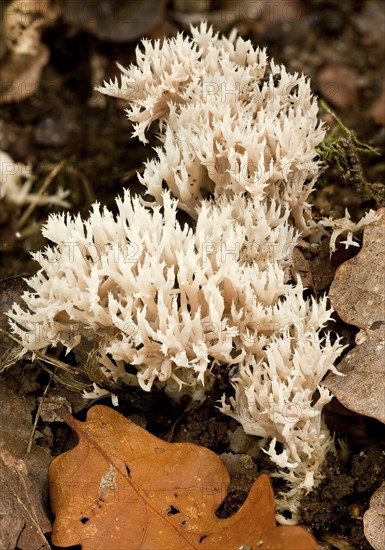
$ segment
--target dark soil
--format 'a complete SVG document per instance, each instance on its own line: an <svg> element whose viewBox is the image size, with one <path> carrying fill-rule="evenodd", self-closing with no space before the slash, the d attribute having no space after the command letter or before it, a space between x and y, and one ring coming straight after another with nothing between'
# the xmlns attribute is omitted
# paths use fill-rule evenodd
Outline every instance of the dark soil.
<svg viewBox="0 0 385 550"><path fill-rule="evenodd" d="M108 98L99 103L95 98L91 60L102 59L105 80L117 74L115 60L126 66L133 60L137 41L119 43L103 40L62 18L44 31L43 38L50 50L50 63L44 68L38 92L23 101L0 106L0 124L1 146L16 162L31 163L39 183L61 161L65 160L65 167L53 183L50 192L58 185L71 190L72 213L86 213L94 199L114 210L114 197L126 187L139 189L135 174L149 154L149 150L130 137L131 126L125 117L122 102ZM256 45L267 46L269 55L292 71L303 72L311 78L314 91L328 102L349 129L354 131L360 140L383 151L385 144L384 116L376 104L384 90L384 55L385 37L381 25L385 19L383 2L379 0L337 2L333 0L315 0L311 2L283 2L289 11L265 12L257 21L245 16L237 22L238 29ZM302 521L325 549L371 549L363 534L362 517L371 496L385 478L385 432L384 425L349 412L334 400L327 408L325 418L331 430L336 430L337 454L330 456L324 469L325 479L319 487L304 498L302 505ZM216 385L199 408L189 408L189 404L171 405L162 392L146 394L137 390L129 390L121 396L118 410L127 416L132 416L153 433L170 441L189 441L208 447L219 455L232 452L228 433L237 429L237 423L219 412L217 406L223 391L229 392L227 372L219 373ZM333 162L325 172L313 199L315 216L343 215L346 207L356 219L368 209L384 202L384 160L375 154L350 154L347 142L351 171L340 174ZM0 289L1 311L5 311L20 293L22 283L18 277L34 273L36 266L29 253L45 246L38 228L52 210L45 207L36 208L18 237L14 225L23 212L1 202L0 209L1 248L0 253ZM237 474L219 514L223 517L234 512L245 499L256 473L271 472L274 468L264 453L253 456L253 476L248 469ZM50 377L36 366L23 363L4 373L2 382L22 394L41 396ZM355 252L339 250L330 262L327 241L318 256L308 256L316 294L327 291L337 266ZM51 423L52 441L47 443L55 456L74 444L70 431L61 424ZM147 32L150 37L169 36L181 28L168 9L162 23ZM48 394L65 394L80 418L85 418L85 408L78 396L53 380ZM348 344L353 342L356 329L339 322L338 328ZM333 129L337 125L330 114L322 112L323 117ZM11 344L4 340L0 344L0 357ZM78 359L71 355L68 360L76 364ZM274 488L280 487L280 482L273 479ZM212 4L222 10L220 0ZM342 70L344 82L338 80Z"/></svg>

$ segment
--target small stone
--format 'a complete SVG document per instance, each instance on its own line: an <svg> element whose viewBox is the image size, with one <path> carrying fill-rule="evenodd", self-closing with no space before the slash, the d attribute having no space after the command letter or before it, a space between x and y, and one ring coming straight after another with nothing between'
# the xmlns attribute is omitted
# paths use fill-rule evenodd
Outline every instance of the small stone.
<svg viewBox="0 0 385 550"><path fill-rule="evenodd" d="M238 426L234 432L228 430L228 435L230 443L230 447L231 451L235 453L246 454L253 457L258 457L260 453L260 449L258 445L258 440L254 437L245 433L242 426Z"/></svg>
<svg viewBox="0 0 385 550"><path fill-rule="evenodd" d="M47 117L40 121L37 126L35 132L35 138L36 142L40 145L57 147L61 147L65 145L68 141L69 133L63 121L64 120Z"/></svg>

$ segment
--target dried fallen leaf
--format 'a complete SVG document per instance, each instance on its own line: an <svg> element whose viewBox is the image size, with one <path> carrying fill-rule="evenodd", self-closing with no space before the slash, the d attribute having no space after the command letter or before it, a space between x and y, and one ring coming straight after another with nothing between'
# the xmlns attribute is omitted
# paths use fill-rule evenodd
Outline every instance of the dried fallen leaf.
<svg viewBox="0 0 385 550"><path fill-rule="evenodd" d="M0 548L9 549L19 548L21 550L41 550L49 546L43 534L51 531L51 526L43 508L47 501L48 485L48 467L51 457L47 450L32 444L31 452L27 454L26 451L32 428L32 418L31 411L35 406L35 400L31 398L25 398L0 385L0 401L1 405L0 426Z"/></svg>
<svg viewBox="0 0 385 550"><path fill-rule="evenodd" d="M337 271L329 293L330 300L339 315L346 323L355 325L363 330L356 337L357 346L347 354L338 366L344 377L329 375L324 384L345 407L357 413L372 417L385 423L385 359L384 355L385 343L385 287L384 283L385 263L385 208L381 208L377 213L382 215L381 219L365 228L362 250L355 257L341 265Z"/></svg>
<svg viewBox="0 0 385 550"><path fill-rule="evenodd" d="M6 388L1 378L0 391L0 451L5 450L12 454L16 459L22 459L26 464L31 476L32 482L36 489L36 493L40 502L44 507L48 502L48 467L51 460L51 455L48 449L44 449L38 445L33 444L29 453L25 454L30 439L33 427L33 418L32 413L36 408L36 401L34 397L30 396L26 397L17 394L13 389ZM29 379L29 387L32 388L32 381Z"/></svg>
<svg viewBox="0 0 385 550"><path fill-rule="evenodd" d="M346 323L355 325L363 329L374 329L373 324L384 320L385 308L385 292L384 283L385 261L385 242L384 238L385 224L385 208L381 208L376 213L382 217L377 221L365 227L362 248L357 255L340 266L337 271L329 293L330 300L340 316Z"/></svg>
<svg viewBox="0 0 385 550"><path fill-rule="evenodd" d="M66 421L77 433L80 441L75 448L55 459L50 468L51 503L56 517L54 525L52 540L55 545L62 546L81 544L84 550L110 550L115 547L121 550L152 550L156 549L179 550L190 549L211 550L237 550L241 548L280 550L289 549L314 550L318 548L314 538L299 526L275 526L273 493L268 477L264 474L256 480L243 506L230 518L218 519L215 513L226 494L229 483L229 475L220 458L208 449L187 443L168 443L159 439L107 407L95 406L89 411L86 423L78 422L62 409L61 413Z"/></svg>
<svg viewBox="0 0 385 550"><path fill-rule="evenodd" d="M22 459L16 459L7 450L0 450L0 491L1 495L0 516L0 548L8 550L16 548L23 550L41 550L51 548L43 534L50 531L50 523L38 501L30 479L28 468Z"/></svg>
<svg viewBox="0 0 385 550"><path fill-rule="evenodd" d="M329 376L324 384L345 407L357 413L374 418L385 423L385 402L384 398L385 392L384 331L376 331L375 335L353 349L337 367L346 377Z"/></svg>
<svg viewBox="0 0 385 550"><path fill-rule="evenodd" d="M385 547L385 481L371 497L369 509L364 514L363 518L364 532L365 536L372 547L376 550L383 550Z"/></svg>

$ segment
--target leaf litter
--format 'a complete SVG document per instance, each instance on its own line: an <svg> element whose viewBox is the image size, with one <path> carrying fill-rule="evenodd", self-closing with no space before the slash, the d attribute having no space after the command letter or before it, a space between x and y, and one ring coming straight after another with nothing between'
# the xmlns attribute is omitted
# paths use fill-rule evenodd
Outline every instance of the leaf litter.
<svg viewBox="0 0 385 550"><path fill-rule="evenodd" d="M66 546L81 544L83 550L109 550L114 547L123 550L150 550L165 548L169 550L199 549L206 550L236 550L240 548L280 550L295 548L299 550L315 550L319 547L312 535L300 526L276 526L273 492L267 475L262 475L255 481L245 502L235 514L225 519L218 519L215 513L227 493L230 477L223 463L217 455L208 449L190 443L170 443L160 440L110 408L98 405L90 409L85 424L75 420L64 407L59 412L76 433L80 441L75 448L54 459L50 467L51 504L55 517L52 540L55 545Z"/></svg>

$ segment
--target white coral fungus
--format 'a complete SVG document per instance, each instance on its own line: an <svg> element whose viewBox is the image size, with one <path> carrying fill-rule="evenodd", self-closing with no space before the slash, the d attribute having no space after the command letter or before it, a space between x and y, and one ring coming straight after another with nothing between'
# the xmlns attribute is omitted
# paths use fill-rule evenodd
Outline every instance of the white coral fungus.
<svg viewBox="0 0 385 550"><path fill-rule="evenodd" d="M345 209L345 217L334 220L332 217L321 219L318 223L321 227L325 227L333 229L330 241L330 253L332 254L336 249L336 242L339 236L346 233L347 237L345 241L341 241L341 244L344 244L346 249L350 246L360 247L358 242L353 240L353 233L360 231L364 227L380 219L380 216L373 210L368 211L363 218L362 218L356 223L351 220L348 211Z"/></svg>
<svg viewBox="0 0 385 550"><path fill-rule="evenodd" d="M194 207L201 199L203 191L229 196L245 192L253 196L256 183L266 185L265 194L289 205L299 228L304 230L305 224L303 211L308 209L307 199L313 188L314 179L320 169L314 148L322 141L325 132L317 118L318 105L312 96L309 84L304 76L289 74L284 67L268 61L265 50L252 47L251 43L234 34L228 39L217 35L204 24L198 29L192 29L192 40L180 34L175 38L162 42L143 41L144 51L137 49L136 64L127 69L122 68L121 84L116 80L99 89L104 93L127 99L130 105L127 111L128 118L134 123L134 135L146 142L145 131L154 120L159 121L161 146L156 148L157 158L146 163L144 173L140 178L150 194L160 203L164 182L179 200L179 206L194 214Z"/></svg>
<svg viewBox="0 0 385 550"><path fill-rule="evenodd" d="M192 29L192 39L181 35L162 43L143 41L144 50L137 49L137 64L122 70L121 85L116 81L105 85L103 92L128 99L128 116L134 123L134 134L146 143L145 132L153 121L158 120L161 144L155 159L147 162L141 180L156 202L146 203L127 192L117 200L117 215L95 204L88 220L61 214L50 217L42 232L54 244L35 256L42 269L28 281L32 291L24 294L27 311L14 304L10 315L13 329L23 340L26 349L36 350L60 343L70 349L79 344L83 325L96 333L100 342L101 369L117 381L132 383L132 377L121 366L127 363L136 367L138 383L147 391L155 384L163 384L173 396L186 392L198 398L211 383L213 366L231 367L231 379L235 393L229 402L223 397L222 410L236 418L249 434L272 439L266 451L281 470L280 474L290 482L292 489L280 507L292 510L294 519L300 495L321 479L320 467L332 440L321 419L321 408L332 398L321 382L342 349L338 340L321 334L332 313L325 300L305 299L301 282L292 282L292 252L302 231L309 227L310 211L307 201L319 169L315 147L323 140L324 130L317 120L317 106L306 79L268 61L264 50L256 49L234 33L229 39L219 37L203 23L199 29ZM186 210L194 220L184 226L178 221L178 209Z"/></svg>

